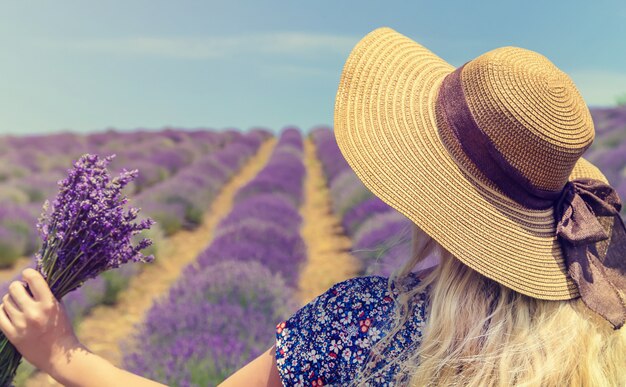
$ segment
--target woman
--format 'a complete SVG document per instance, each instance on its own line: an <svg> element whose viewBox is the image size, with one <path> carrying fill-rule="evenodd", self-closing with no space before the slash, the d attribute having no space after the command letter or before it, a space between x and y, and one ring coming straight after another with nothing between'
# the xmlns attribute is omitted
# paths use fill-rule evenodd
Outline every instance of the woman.
<svg viewBox="0 0 626 387"><path fill-rule="evenodd" d="M226 380L224 386L334 385L593 386L622 386L626 384L626 331L622 328L626 317L626 229L620 217L621 202L600 171L580 156L593 143L594 131L589 110L569 77L538 53L514 47L502 47L479 56L456 69L422 46L389 28L380 28L365 36L352 51L343 70L335 107L335 132L341 152L367 188L415 223L413 255L388 278L374 276L355 278L335 285L277 326L276 345ZM75 337L61 303L55 300L40 275L29 269L22 274L34 293L32 298L17 281L2 302L0 328L28 360L66 385L159 385L116 368L83 347ZM417 264L435 256L441 263L431 270L412 273Z"/></svg>

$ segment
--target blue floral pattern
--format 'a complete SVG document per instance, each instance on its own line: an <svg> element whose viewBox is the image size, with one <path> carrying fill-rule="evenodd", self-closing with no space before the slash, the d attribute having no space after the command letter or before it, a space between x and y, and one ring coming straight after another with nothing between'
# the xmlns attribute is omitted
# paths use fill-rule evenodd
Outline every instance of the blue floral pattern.
<svg viewBox="0 0 626 387"><path fill-rule="evenodd" d="M394 312L394 303L387 286L388 278L381 276L365 276L350 279L336 284L300 309L285 321L280 322L276 327L276 362L284 386L321 386L344 385L353 380L357 373L364 365L372 345L391 329L391 318ZM390 346L386 348L382 359L371 359L369 367L373 367L375 374L372 385L381 386L395 386L393 379L397 376L397 366L386 366L386 360L403 356L403 349L420 344L427 305L427 292L421 292L414 301L415 308L411 317L399 332L394 337ZM414 286L419 283L419 277L412 272L405 285ZM398 288L392 287L393 294L398 295Z"/></svg>

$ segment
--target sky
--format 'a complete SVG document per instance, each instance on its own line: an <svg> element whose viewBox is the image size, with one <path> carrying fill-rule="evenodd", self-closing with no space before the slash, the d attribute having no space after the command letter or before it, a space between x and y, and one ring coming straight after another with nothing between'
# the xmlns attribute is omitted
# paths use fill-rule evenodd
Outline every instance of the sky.
<svg viewBox="0 0 626 387"><path fill-rule="evenodd" d="M68 1L0 0L0 45L3 54L0 60L0 134L52 133L62 131L91 132L114 128L118 130L177 128L248 129L261 126L276 132L287 126L296 126L306 131L318 125L332 125L334 99L342 67L353 46L372 29L389 26L421 44L456 67L485 52L501 46L518 46L543 54L571 77L589 106L613 106L618 96L626 94L626 1L606 1L375 1L319 0L314 2L294 1L156 1Z"/></svg>

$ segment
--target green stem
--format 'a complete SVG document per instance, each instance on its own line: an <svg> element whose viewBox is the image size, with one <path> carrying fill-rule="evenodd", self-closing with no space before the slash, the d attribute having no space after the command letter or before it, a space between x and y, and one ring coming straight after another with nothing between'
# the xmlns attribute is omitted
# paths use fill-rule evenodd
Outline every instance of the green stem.
<svg viewBox="0 0 626 387"><path fill-rule="evenodd" d="M70 264L65 267L62 272L55 276L54 283L49 287L53 288L59 280L62 280L62 277L72 265L74 265L80 257L84 255L85 254L81 251L73 260ZM98 239L91 245L86 248L86 250L90 250L92 249L104 240L110 237L112 233L110 232L106 236ZM59 298L62 297L61 295ZM56 255L55 258L56 260ZM84 265L83 268L85 267ZM79 272L78 270L77 273Z"/></svg>
<svg viewBox="0 0 626 387"><path fill-rule="evenodd" d="M81 252L80 253L76 255L71 263L67 265L66 266L61 272L55 276L55 278L50 285L50 288L53 289L62 278L65 273L73 266L83 254L85 253Z"/></svg>

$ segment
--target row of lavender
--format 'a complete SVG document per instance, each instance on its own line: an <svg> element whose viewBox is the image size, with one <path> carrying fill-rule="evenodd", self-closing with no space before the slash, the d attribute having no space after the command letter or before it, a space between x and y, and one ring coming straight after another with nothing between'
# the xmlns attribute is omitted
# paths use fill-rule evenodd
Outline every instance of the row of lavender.
<svg viewBox="0 0 626 387"><path fill-rule="evenodd" d="M159 221L160 213L154 212L150 208L158 208L160 203L167 203L172 198L198 211L207 209L221 188L242 166L252 155L256 153L261 143L269 137L271 133L264 131L251 131L245 134L238 133L229 135L233 139L222 149L216 150L185 168L179 173L153 187L149 192L158 191L159 195L148 196L138 195L133 201L135 206L140 207L145 206L144 213ZM81 318L85 315L95 306L101 304L114 304L120 291L124 289L130 280L145 265L127 264L118 269L107 272L100 276L87 282L84 286L75 291L68 294L64 299L66 306L74 324L78 324ZM0 292L5 290L12 280L0 285ZM137 240L145 235L137 234ZM196 219L201 220L201 216L196 215ZM157 259L165 259L157 254ZM203 175L202 179L194 178ZM181 220L186 216L182 213ZM212 172L219 169L219 173ZM153 233L147 236L154 237Z"/></svg>
<svg viewBox="0 0 626 387"><path fill-rule="evenodd" d="M386 204L365 187L350 167L341 153L331 129L321 127L312 131L311 135L316 147L316 152L324 170L329 188L334 213L340 218L344 230L352 240L352 254L360 259L363 264L362 275L380 275L389 276L394 269L408 259L411 251L412 231L412 224L410 220ZM435 262L425 262L416 270L435 264Z"/></svg>
<svg viewBox="0 0 626 387"><path fill-rule="evenodd" d="M209 152L171 178L161 182L135 196L136 204L147 214L155 220L167 237L173 234L182 228L193 229L201 222L204 213L223 185L242 165L252 154L256 153L261 143L272 136L270 132L263 130L253 130L244 134L237 132L228 133L231 139L227 146L217 151Z"/></svg>
<svg viewBox="0 0 626 387"><path fill-rule="evenodd" d="M29 176L45 177L42 173L54 174L55 173L64 175L69 163L79 155L85 153L114 153L119 156L110 166L113 170L117 166L125 166L138 160L145 160L146 174L151 174L153 169L165 169L159 173L172 172L188 164L199 155L220 147L227 143L235 131L231 130L222 132L199 130L166 129L159 131L138 130L130 132L122 132L111 130L89 134L62 133L46 135L10 136L0 136L0 181L4 182Z"/></svg>
<svg viewBox="0 0 626 387"><path fill-rule="evenodd" d="M297 283L299 268L306 256L304 243L299 233L301 218L298 211L303 195L302 189L305 172L303 161L303 144L301 134L295 129L286 129L282 134L268 162L255 178L237 192L232 210L217 226L214 239L193 264L187 267L166 298L156 303L148 313L144 322L133 341L137 345L127 352L124 362L127 369L173 386L206 386L217 385L232 373L269 348L273 342L275 324L295 311L298 306L291 296L293 287Z"/></svg>
<svg viewBox="0 0 626 387"><path fill-rule="evenodd" d="M594 121L596 132L596 137L592 145L583 156L595 165L599 167L611 184L615 188L622 199L626 199L626 106L620 106L612 108L595 108L590 110ZM622 209L622 216L626 218L626 205Z"/></svg>
<svg viewBox="0 0 626 387"><path fill-rule="evenodd" d="M124 166L140 170L139 177L126 189L129 195L148 192L150 188L171 177L200 159L234 141L239 134L233 130L220 133L200 131L188 132L180 130L165 130L158 132L141 131L128 133L112 131L87 135L65 133L45 136L0 137L0 267L9 267L21 256L30 256L38 247L34 226L44 200L51 198L57 191L57 182L65 177L65 171L82 153L93 153L101 155L117 154L109 168L117 172Z"/></svg>

